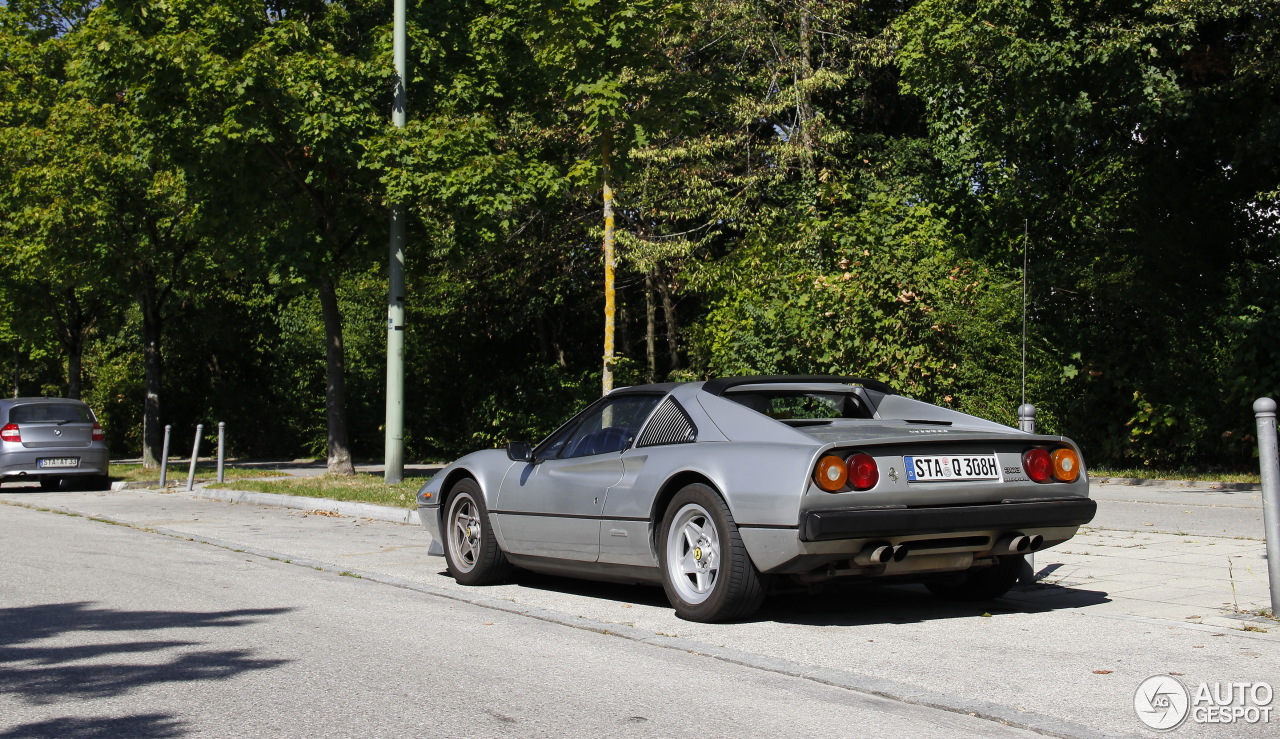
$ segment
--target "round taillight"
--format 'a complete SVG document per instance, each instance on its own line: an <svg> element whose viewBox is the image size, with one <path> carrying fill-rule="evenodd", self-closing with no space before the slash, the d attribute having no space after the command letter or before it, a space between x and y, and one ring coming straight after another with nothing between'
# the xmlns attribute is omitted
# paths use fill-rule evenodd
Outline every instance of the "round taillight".
<svg viewBox="0 0 1280 739"><path fill-rule="evenodd" d="M848 479L848 474L845 462L842 458L834 455L827 455L819 460L814 476L815 483L823 490L829 492L836 492L844 488Z"/></svg>
<svg viewBox="0 0 1280 739"><path fill-rule="evenodd" d="M1073 482L1080 476L1080 462L1078 454L1074 450L1067 448L1060 448L1050 454L1054 478L1062 482Z"/></svg>
<svg viewBox="0 0 1280 739"><path fill-rule="evenodd" d="M0 439L9 442L21 442L20 430L17 424L13 423L8 423L0 429Z"/></svg>
<svg viewBox="0 0 1280 739"><path fill-rule="evenodd" d="M1024 452L1022 457L1023 467L1029 478L1038 483L1047 482L1051 475L1053 464L1050 455L1045 449L1034 448Z"/></svg>
<svg viewBox="0 0 1280 739"><path fill-rule="evenodd" d="M846 465L849 484L856 490L867 490L873 487L878 483L879 477L878 467L873 457L865 453L857 453L848 458Z"/></svg>

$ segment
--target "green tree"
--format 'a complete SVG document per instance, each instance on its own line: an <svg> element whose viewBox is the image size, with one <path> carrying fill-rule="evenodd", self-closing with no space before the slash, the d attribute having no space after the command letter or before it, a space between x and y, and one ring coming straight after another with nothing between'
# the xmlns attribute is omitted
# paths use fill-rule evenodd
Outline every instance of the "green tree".
<svg viewBox="0 0 1280 739"><path fill-rule="evenodd" d="M1275 255L1274 193L1277 177L1275 73L1277 6L1269 2L1018 3L995 0L974 3L930 0L917 5L895 26L902 39L898 60L908 91L925 100L931 136L949 172L951 196L943 202L955 208L973 255L995 268L1013 263L1025 223L1030 232L1034 330L1052 354L1041 372L1047 405L1066 419L1096 457L1171 464L1210 457L1223 433L1238 424L1221 415L1224 362L1218 351L1221 311L1232 302L1232 276L1261 249Z"/></svg>
<svg viewBox="0 0 1280 739"><path fill-rule="evenodd" d="M347 416L347 351L339 293L343 270L360 269L373 258L373 246L385 240L386 214L376 170L367 164L370 142L386 128L391 97L387 3L363 2L329 3L304 1L255 4L255 14L239 19L247 43L226 58L212 59L204 71L221 93L219 100L225 106L221 132L243 158L242 178L251 184L259 206L253 213L269 252L262 257L281 275L298 274L317 291L325 334L325 410L329 472L353 475Z"/></svg>
<svg viewBox="0 0 1280 739"><path fill-rule="evenodd" d="M49 305L67 309L54 313L60 339L69 351L73 386L80 353L94 313L114 303L114 289L131 291L140 309L144 374L143 456L148 463L155 464L160 440L163 326L182 296L211 274L222 244L214 238L225 211L211 179L199 179L200 148L186 117L154 117L154 104L179 100L172 79L164 75L183 63L184 47L148 48L143 37L124 28L111 8L101 6L78 21L47 30L36 57L45 64L37 77L31 64L19 71L39 94L20 98L23 109L6 114L6 176L15 188L6 206L15 210L6 235L21 247L13 256L22 271L52 297L67 296L65 301L51 300ZM128 84L113 73L130 64L142 73Z"/></svg>

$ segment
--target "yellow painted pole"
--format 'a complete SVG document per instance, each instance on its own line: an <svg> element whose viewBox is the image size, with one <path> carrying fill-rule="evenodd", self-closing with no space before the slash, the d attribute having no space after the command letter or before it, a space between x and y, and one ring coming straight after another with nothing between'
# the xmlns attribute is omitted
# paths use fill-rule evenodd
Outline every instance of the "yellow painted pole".
<svg viewBox="0 0 1280 739"><path fill-rule="evenodd" d="M608 394L613 388L613 370L615 346L615 259L613 197L610 183L610 154L607 136L602 146L604 238L603 244L604 260L604 295L605 299L604 332L604 351L602 377L603 394Z"/></svg>

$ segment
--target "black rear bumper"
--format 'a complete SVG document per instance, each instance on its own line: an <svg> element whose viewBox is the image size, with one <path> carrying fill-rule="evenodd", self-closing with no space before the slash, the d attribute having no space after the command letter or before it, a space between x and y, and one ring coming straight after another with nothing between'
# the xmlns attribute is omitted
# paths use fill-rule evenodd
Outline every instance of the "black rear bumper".
<svg viewBox="0 0 1280 739"><path fill-rule="evenodd" d="M1092 520L1097 510L1096 502L1087 498L1071 498L1028 501L1005 501L987 504L908 508L858 508L807 512L802 516L800 530L801 540L811 542L845 539L948 533L992 529L1013 530L1052 527L1080 526Z"/></svg>

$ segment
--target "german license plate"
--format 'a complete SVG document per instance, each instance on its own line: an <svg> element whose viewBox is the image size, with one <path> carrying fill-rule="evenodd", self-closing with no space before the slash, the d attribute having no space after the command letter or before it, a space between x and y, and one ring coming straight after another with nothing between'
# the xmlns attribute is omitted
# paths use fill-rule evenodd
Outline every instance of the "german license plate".
<svg viewBox="0 0 1280 739"><path fill-rule="evenodd" d="M1001 480L1001 472L996 455L937 455L903 456L908 482L925 482L983 480Z"/></svg>
<svg viewBox="0 0 1280 739"><path fill-rule="evenodd" d="M37 468L73 468L78 467L79 458L69 457L63 458L42 458L37 460Z"/></svg>

